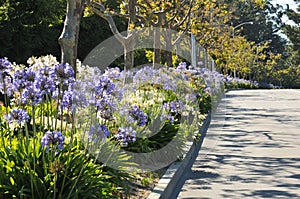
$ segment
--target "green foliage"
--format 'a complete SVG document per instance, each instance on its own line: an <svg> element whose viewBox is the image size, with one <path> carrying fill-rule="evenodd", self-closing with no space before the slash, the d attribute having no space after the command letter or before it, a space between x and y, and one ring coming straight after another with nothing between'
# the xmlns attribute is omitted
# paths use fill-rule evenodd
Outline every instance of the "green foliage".
<svg viewBox="0 0 300 199"><path fill-rule="evenodd" d="M286 12L287 15L289 19L290 20L294 22L291 24L285 24L284 28L284 32L288 38L291 43L291 47L294 53L293 52L294 63L295 65L299 65L300 63L300 40L300 36L299 38L300 32L300 19L299 21L300 16L299 7L300 9L300 4L298 4L298 10L296 11L291 9L287 9Z"/></svg>
<svg viewBox="0 0 300 199"><path fill-rule="evenodd" d="M52 157L49 157L42 148L40 142L34 139L29 140L14 138L10 140L6 138L1 141L0 156L0 198L53 198L56 194L56 198L118 198L116 194L120 194L118 186L128 178L128 174L123 174L112 169L103 167L101 164L95 164L93 159L82 149L80 142L76 140L67 146L62 153L56 154L52 154ZM11 145L4 144L3 141Z"/></svg>
<svg viewBox="0 0 300 199"><path fill-rule="evenodd" d="M120 170L116 170L107 167L103 162L99 162L93 153L89 153L86 140L82 139L74 125L73 120L69 117L74 116L69 110L60 111L60 108L63 97L62 93L66 92L62 82L59 78L58 74L54 72L55 76L51 76L56 83L52 82L58 90L58 95L54 97L54 90L51 92L44 92L37 104L32 104L34 99L24 102L20 97L25 93L24 90L41 79L32 78L30 84L27 80L27 87L15 88L10 96L10 104L0 105L0 129L0 198L100 198L120 198L126 195L128 191L126 182L131 178L131 175ZM45 57L29 59L30 69L37 76L38 69L44 69L43 78L50 78L51 71L51 67L58 67L56 60L50 56ZM124 166L128 166L128 155L120 153L117 146L113 161L117 164ZM15 73L22 66L11 65L7 72L13 77ZM8 82L0 81L1 85L11 84L13 82ZM22 115L17 114L14 110L18 111L23 110ZM62 134L55 134L48 131L58 131ZM100 155L110 154L111 149ZM69 80L71 85L73 78L70 74ZM5 89L1 93L9 92ZM6 102L8 96L4 94ZM48 82L47 86L51 87L50 83ZM34 98L39 98L36 94ZM13 81L17 81L16 77Z"/></svg>
<svg viewBox="0 0 300 199"><path fill-rule="evenodd" d="M28 57L33 55L38 56L46 54L53 54L59 57L60 53L60 49L57 40L61 32L65 9L66 1L64 0L51 1L41 0L30 0L26 1L14 0L1 0L0 3L1 7L0 12L0 36L1 34L0 43L0 58L5 56L20 63L25 63Z"/></svg>
<svg viewBox="0 0 300 199"><path fill-rule="evenodd" d="M257 4L240 2L241 1L235 1L235 3L229 5L230 9L233 10L233 19L231 22L234 27L244 22L250 21L254 23L251 25L246 25L239 27L237 31L240 31L240 34L246 38L247 40L255 42L257 44L262 43L267 41L271 41L269 46L265 49L265 53L267 52L271 52L274 54L283 54L285 51L284 46L286 45L286 41L278 34L281 29L283 25L283 18L284 11L282 6L274 6L272 1L267 1L261 6L257 6Z"/></svg>
<svg viewBox="0 0 300 199"><path fill-rule="evenodd" d="M60 58L60 47L58 43L58 39L63 28L63 21L65 17L66 5L66 0L49 1L43 0L30 0L26 1L14 0L1 0L0 3L0 47L0 57L6 57L19 63L25 64L28 57L33 56L38 56L50 54ZM78 59L83 60L91 50L104 40L112 36L107 23L102 19L93 15L89 15L82 18L79 39ZM116 17L116 23L120 30L124 30L127 24L121 19Z"/></svg>

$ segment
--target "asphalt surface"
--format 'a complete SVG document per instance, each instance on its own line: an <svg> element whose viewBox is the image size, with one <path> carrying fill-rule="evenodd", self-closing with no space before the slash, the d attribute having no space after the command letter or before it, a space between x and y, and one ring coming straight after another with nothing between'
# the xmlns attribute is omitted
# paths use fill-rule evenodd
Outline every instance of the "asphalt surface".
<svg viewBox="0 0 300 199"><path fill-rule="evenodd" d="M300 90L238 90L227 92L226 96L221 102L216 113L212 116L212 120L201 148L196 158L186 170L173 193L171 199L175 198L196 199L217 199L228 198L232 199L257 198L300 198Z"/></svg>

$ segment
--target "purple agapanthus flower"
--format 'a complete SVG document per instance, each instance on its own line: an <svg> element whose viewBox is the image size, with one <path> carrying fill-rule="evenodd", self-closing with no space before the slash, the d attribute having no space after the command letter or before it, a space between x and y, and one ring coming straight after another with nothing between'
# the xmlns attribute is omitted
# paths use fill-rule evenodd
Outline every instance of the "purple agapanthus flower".
<svg viewBox="0 0 300 199"><path fill-rule="evenodd" d="M171 74L165 73L167 72L161 69L159 69L158 73L155 78L153 82L153 83L158 85L162 85L163 89L165 90L169 90L176 91L177 87L177 84L174 84L174 80L173 79L170 75Z"/></svg>
<svg viewBox="0 0 300 199"><path fill-rule="evenodd" d="M59 79L65 79L74 78L75 73L74 72L73 68L68 64L58 64L54 66L53 74L54 73Z"/></svg>
<svg viewBox="0 0 300 199"><path fill-rule="evenodd" d="M50 77L54 79L54 83L61 88L63 89L61 90L67 90L69 85L74 83L75 81L75 73L72 67L68 64L58 64L54 66L54 67L50 72Z"/></svg>
<svg viewBox="0 0 300 199"><path fill-rule="evenodd" d="M46 66L42 67L44 68L39 69L39 70L36 75L36 79L34 84L35 88L41 90L42 93L45 94L50 94L55 91L55 86L53 77L50 76L50 71L51 71L50 67Z"/></svg>
<svg viewBox="0 0 300 199"><path fill-rule="evenodd" d="M175 120L175 116L176 116L182 113L184 109L184 105L182 101L180 100L176 100L178 101L173 101L164 103L163 107L167 112L167 114L164 114L161 119L166 120L173 124Z"/></svg>
<svg viewBox="0 0 300 199"><path fill-rule="evenodd" d="M4 58L0 58L0 72L1 76L4 72L6 72L12 68L12 65L10 61L5 57Z"/></svg>
<svg viewBox="0 0 300 199"><path fill-rule="evenodd" d="M176 100L178 101L173 101L164 103L163 107L168 111L175 114L179 114L182 113L183 109L184 111L184 105L182 101L180 100Z"/></svg>
<svg viewBox="0 0 300 199"><path fill-rule="evenodd" d="M115 136L115 137L119 142L120 140L121 146L125 147L129 145L128 144L136 141L136 131L131 127L127 127L123 128L119 127L118 129L118 133Z"/></svg>
<svg viewBox="0 0 300 199"><path fill-rule="evenodd" d="M12 96L14 92L13 87L12 80L10 76L5 76L3 79L3 76L0 76L0 93L5 94L9 95L7 96Z"/></svg>
<svg viewBox="0 0 300 199"><path fill-rule="evenodd" d="M180 62L178 66L177 67L178 70L187 70L187 66L186 62Z"/></svg>
<svg viewBox="0 0 300 199"><path fill-rule="evenodd" d="M29 121L30 118L28 114L25 110L21 109L13 108L15 109L11 109L7 116L5 117L9 124L10 123L17 123L19 125L25 124L24 123Z"/></svg>
<svg viewBox="0 0 300 199"><path fill-rule="evenodd" d="M167 120L172 124L174 124L175 120L175 117L173 115L169 114L165 115L163 115L161 116L161 120Z"/></svg>
<svg viewBox="0 0 300 199"><path fill-rule="evenodd" d="M89 136L89 140L94 141L92 142L96 142L100 139L103 139L104 140L110 135L110 131L108 129L105 125L98 125L98 124L94 126L91 126L88 136Z"/></svg>
<svg viewBox="0 0 300 199"><path fill-rule="evenodd" d="M106 76L102 76L99 83L96 87L96 94L95 92L96 98L101 98L107 95L113 94L111 93L113 92L115 88L115 84L113 82L110 78Z"/></svg>
<svg viewBox="0 0 300 199"><path fill-rule="evenodd" d="M154 80L156 76L156 71L152 68L154 67L147 66L137 71L133 77L133 82L139 84L152 83Z"/></svg>
<svg viewBox="0 0 300 199"><path fill-rule="evenodd" d="M73 101L73 92L71 91L65 91L63 95L63 97L61 103L61 107L64 109L70 110L72 109Z"/></svg>
<svg viewBox="0 0 300 199"><path fill-rule="evenodd" d="M13 86L14 90L18 92L22 92L22 88L23 89L27 87L31 87L36 81L36 72L30 68L28 69L21 69L16 71L13 75Z"/></svg>
<svg viewBox="0 0 300 199"><path fill-rule="evenodd" d="M25 69L19 69L21 70L16 70L18 71L14 72L13 77L13 87L15 91L19 92L24 88L26 87L26 82L24 81L25 77L24 79L26 71Z"/></svg>
<svg viewBox="0 0 300 199"><path fill-rule="evenodd" d="M73 91L72 98L73 108L81 107L84 108L91 104L93 102L95 102L95 100L93 100L93 88L91 88L92 85L90 81L85 82L81 80L76 80L72 87L73 88L72 91Z"/></svg>
<svg viewBox="0 0 300 199"><path fill-rule="evenodd" d="M32 86L35 81L36 77L36 71L35 71L30 68L30 69L25 70L24 73L23 79L22 79L24 83L25 87Z"/></svg>
<svg viewBox="0 0 300 199"><path fill-rule="evenodd" d="M42 136L41 143L42 147L46 147L46 152L48 152L50 148L55 150L57 146L57 148L62 151L64 148L65 141L65 137L61 132L57 131L52 131L54 132L48 131L47 131L43 137Z"/></svg>
<svg viewBox="0 0 300 199"><path fill-rule="evenodd" d="M147 119L148 117L146 113L141 110L140 110L138 106L134 105L134 107L133 105L130 111L129 109L129 121L132 117L133 121L137 122L137 125L141 126L145 126L146 122L147 124Z"/></svg>
<svg viewBox="0 0 300 199"><path fill-rule="evenodd" d="M105 70L105 74L104 75L108 77L110 79L115 80L119 80L121 77L121 73L119 68L115 67L113 68L109 68Z"/></svg>
<svg viewBox="0 0 300 199"><path fill-rule="evenodd" d="M29 86L31 87L27 87L23 89L21 96L21 100L23 104L31 105L35 105L40 103L42 100L42 95L43 93L38 89L34 88L34 86Z"/></svg>
<svg viewBox="0 0 300 199"><path fill-rule="evenodd" d="M107 97L99 99L96 100L96 104L97 110L100 115L101 118L109 120L112 119L112 115L114 110L115 110L115 104L114 104L112 99Z"/></svg>

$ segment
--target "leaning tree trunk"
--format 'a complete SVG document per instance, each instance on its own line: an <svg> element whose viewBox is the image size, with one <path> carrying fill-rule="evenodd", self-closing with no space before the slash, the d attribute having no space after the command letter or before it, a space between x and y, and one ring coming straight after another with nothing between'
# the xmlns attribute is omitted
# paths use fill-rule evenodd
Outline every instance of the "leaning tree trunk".
<svg viewBox="0 0 300 199"><path fill-rule="evenodd" d="M69 63L73 68L76 75L77 70L76 67L77 52L79 33L80 26L80 22L84 8L85 3L84 5L85 0L67 0L67 12L64 24L64 27L62 32L58 40L61 48L61 62L64 63Z"/></svg>
<svg viewBox="0 0 300 199"><path fill-rule="evenodd" d="M153 68L158 68L160 67L161 57L161 51L160 34L160 30L161 32L160 28L156 27L154 27L154 46L153 53L154 51L153 58Z"/></svg>
<svg viewBox="0 0 300 199"><path fill-rule="evenodd" d="M164 36L164 37L166 44L166 48L165 55L166 63L168 67L172 67L173 65L173 58L172 60L173 48L174 48L172 44L172 33L167 30L166 31L166 32Z"/></svg>
<svg viewBox="0 0 300 199"><path fill-rule="evenodd" d="M132 69L134 65L134 35L131 36L133 37L128 37L128 38L124 40L123 46L124 50L124 69L125 71L128 70Z"/></svg>
<svg viewBox="0 0 300 199"><path fill-rule="evenodd" d="M134 66L134 54L135 40L135 36L133 33L136 23L136 4L137 0L129 0L128 3L129 18L127 32L128 35L132 35L129 37L128 36L128 41L126 41L126 46L124 49L124 53L127 53L125 54L124 55L125 67L128 69L132 69Z"/></svg>

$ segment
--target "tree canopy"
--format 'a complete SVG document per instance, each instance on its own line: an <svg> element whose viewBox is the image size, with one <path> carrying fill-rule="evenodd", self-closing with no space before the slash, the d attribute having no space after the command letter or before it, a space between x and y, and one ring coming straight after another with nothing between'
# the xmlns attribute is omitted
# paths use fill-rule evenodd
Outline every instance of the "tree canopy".
<svg viewBox="0 0 300 199"><path fill-rule="evenodd" d="M96 16L96 10L91 9L87 10L81 19L78 46L78 58L82 60L100 42L116 33L110 28L111 24L105 17L110 16L119 32L126 30L131 30L143 27L159 27L173 29L184 34L194 34L198 43L206 48L217 64L219 70L226 74L232 74L235 69L238 76L254 80L284 85L288 87L295 87L299 85L300 43L299 33L300 7L295 11L279 5L273 5L271 0L222 0L218 1L198 0L190 0L178 1L162 0L156 1L148 0L144 1L138 0L113 1L93 0L85 3L94 3L103 6L101 11L99 6L92 7L100 11L101 18ZM67 0L48 1L44 0L30 0L26 1L16 0L0 0L0 57L6 57L19 63L25 63L28 57L50 54L60 57L60 51L57 39L62 32L66 11ZM171 49L175 45L172 41L181 41L174 39L169 41L163 37L163 33L157 32L157 40L153 49L159 49L150 54L146 50L133 54L137 60L133 63L140 64L153 55L156 62L168 65L172 65L172 55L160 49L159 45L169 45ZM284 24L282 19L285 14L294 24ZM286 35L287 39L281 36ZM299 0L294 0L299 4Z"/></svg>

